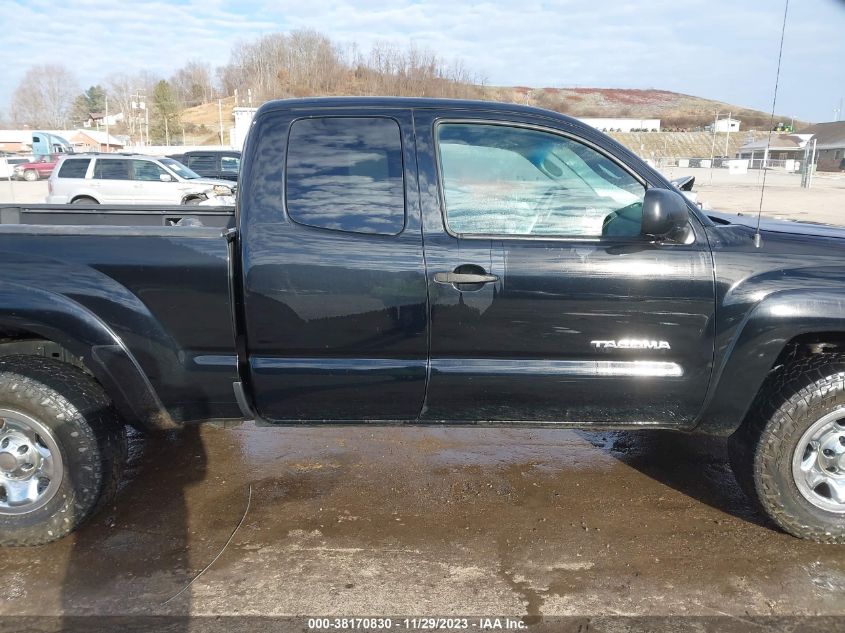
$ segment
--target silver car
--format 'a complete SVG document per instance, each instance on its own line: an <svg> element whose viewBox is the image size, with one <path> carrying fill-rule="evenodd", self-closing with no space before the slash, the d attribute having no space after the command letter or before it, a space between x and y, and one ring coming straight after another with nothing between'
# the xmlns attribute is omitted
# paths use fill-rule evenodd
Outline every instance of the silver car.
<svg viewBox="0 0 845 633"><path fill-rule="evenodd" d="M212 204L219 199L222 204L228 204L233 193L232 182L203 178L177 161L169 158L158 158L144 155L114 154L76 154L64 157L53 172L48 181L49 193L45 201L50 204L142 204L155 205Z"/></svg>

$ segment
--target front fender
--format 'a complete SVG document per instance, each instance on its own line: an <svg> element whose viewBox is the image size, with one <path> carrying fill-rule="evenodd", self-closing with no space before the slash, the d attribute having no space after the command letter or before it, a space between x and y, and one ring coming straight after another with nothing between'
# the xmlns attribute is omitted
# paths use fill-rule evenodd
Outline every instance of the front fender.
<svg viewBox="0 0 845 633"><path fill-rule="evenodd" d="M789 341L798 336L816 333L845 332L845 292L833 292L829 289L820 290L809 289L776 292L765 297L748 314L738 328L713 379L695 430L705 433L727 435L736 430L747 414L758 392L781 352Z"/></svg>
<svg viewBox="0 0 845 633"><path fill-rule="evenodd" d="M146 429L168 429L180 427L166 411L146 375L132 354L109 326L89 310L66 296L8 282L0 282L0 327L29 332L56 343L83 359L85 365L104 388L125 421Z"/></svg>

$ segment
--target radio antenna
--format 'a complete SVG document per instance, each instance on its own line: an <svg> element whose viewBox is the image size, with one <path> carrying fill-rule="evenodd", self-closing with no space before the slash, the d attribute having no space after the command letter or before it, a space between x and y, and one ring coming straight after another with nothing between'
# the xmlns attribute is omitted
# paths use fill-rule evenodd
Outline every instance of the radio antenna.
<svg viewBox="0 0 845 633"><path fill-rule="evenodd" d="M766 184L767 166L773 128L779 81L786 24L789 4L789 0L785 0L785 5L777 66L776 77L767 143L762 166L763 172L763 179L761 188L757 222L755 233L753 237L755 247L760 248L762 244L762 238L760 232L760 228L762 209Z"/></svg>

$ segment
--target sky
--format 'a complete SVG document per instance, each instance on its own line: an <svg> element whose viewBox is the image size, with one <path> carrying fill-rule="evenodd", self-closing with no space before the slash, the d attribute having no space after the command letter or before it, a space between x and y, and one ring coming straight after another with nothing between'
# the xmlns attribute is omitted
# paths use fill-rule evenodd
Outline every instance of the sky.
<svg viewBox="0 0 845 633"><path fill-rule="evenodd" d="M200 59L217 66L226 63L232 45L270 32L312 28L342 45L366 50L376 42L430 49L447 61L458 60L491 85L522 85L534 87L587 87L654 88L676 91L766 111L771 110L784 6L783 0L573 0L464 2L460 0L333 0L313 2L278 0L67 0L0 0L0 12L6 25L0 48L0 111L8 112L11 95L29 65L60 62L72 70L83 88L103 80L109 73L149 70L166 77L190 59ZM790 0L777 107L778 114L815 122L832 120L845 94L845 0Z"/></svg>

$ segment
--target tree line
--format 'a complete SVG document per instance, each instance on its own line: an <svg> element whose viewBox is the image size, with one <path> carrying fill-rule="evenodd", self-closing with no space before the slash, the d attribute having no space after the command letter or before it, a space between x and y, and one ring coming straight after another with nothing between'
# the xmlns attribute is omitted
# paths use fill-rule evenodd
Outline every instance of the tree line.
<svg viewBox="0 0 845 633"><path fill-rule="evenodd" d="M483 80L470 72L459 62L447 62L432 52L413 46L402 48L380 43L364 53L355 46L344 47L312 29L286 33L273 33L233 45L227 64L216 68L202 60L191 60L167 78L148 72L108 74L102 81L83 90L73 72L59 63L30 66L13 93L4 124L45 129L62 129L80 127L93 115L124 113L124 120L111 129L116 133L125 133L136 137L144 132L148 114L150 141L157 144L176 137L184 131L180 115L183 109L237 94L242 106L249 100L256 105L269 99L325 95L381 95L483 98ZM148 113L139 109L142 101Z"/></svg>

